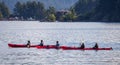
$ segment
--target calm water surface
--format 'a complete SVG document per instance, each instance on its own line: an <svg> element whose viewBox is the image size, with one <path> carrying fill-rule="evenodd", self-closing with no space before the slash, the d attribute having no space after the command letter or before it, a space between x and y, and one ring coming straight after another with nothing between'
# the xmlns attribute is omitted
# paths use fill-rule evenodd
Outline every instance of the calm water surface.
<svg viewBox="0 0 120 65"><path fill-rule="evenodd" d="M26 21L22 22L24 21L0 21L0 65L120 65L120 23L101 23L91 22L87 23L85 22L77 23L79 22L74 23L70 23L54 22L56 23L41 22L33 21L35 22ZM68 50L70 51L58 50L50 49L50 50L31 48L10 48L8 47L8 43L22 44L26 44L27 42L27 40L31 40L31 43L34 44L39 44L39 43L41 39L44 40L44 44L55 44L55 41L59 41L61 45L74 46L79 46L81 42L84 42L86 46L87 47L91 47L96 43L94 42L98 42L99 46L102 47L113 47L113 50L109 51L82 51Z"/></svg>

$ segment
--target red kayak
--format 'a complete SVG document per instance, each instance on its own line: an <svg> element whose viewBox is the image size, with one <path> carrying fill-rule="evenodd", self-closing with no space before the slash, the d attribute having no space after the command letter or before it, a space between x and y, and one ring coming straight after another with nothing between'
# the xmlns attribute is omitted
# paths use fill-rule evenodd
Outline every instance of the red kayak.
<svg viewBox="0 0 120 65"><path fill-rule="evenodd" d="M56 48L56 46L54 45L46 45L42 46L36 45L30 45L30 48L35 48L33 47L37 48L36 47L40 49L41 47L41 49L48 48ZM28 48L27 44L15 44L9 43L8 46L14 48Z"/></svg>
<svg viewBox="0 0 120 65"><path fill-rule="evenodd" d="M61 49L66 50L112 50L112 46L111 48L85 48L73 47L64 47Z"/></svg>
<svg viewBox="0 0 120 65"><path fill-rule="evenodd" d="M27 45L25 44L15 44L9 43L8 46L14 48L27 48ZM37 45L30 45L30 47L35 47L39 45Z"/></svg>

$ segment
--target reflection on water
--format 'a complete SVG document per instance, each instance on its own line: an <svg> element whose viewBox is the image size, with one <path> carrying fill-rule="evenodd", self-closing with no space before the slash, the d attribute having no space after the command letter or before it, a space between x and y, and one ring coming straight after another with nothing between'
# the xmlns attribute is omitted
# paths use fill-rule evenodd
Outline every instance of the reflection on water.
<svg viewBox="0 0 120 65"><path fill-rule="evenodd" d="M118 63L119 63L120 58L117 57L120 57L119 53L120 53L120 52L115 53L112 53L117 51L72 51L74 50L70 51L56 50L37 50L33 49L36 51L32 52L29 51L33 51L31 50L28 51L30 52L15 52L9 53L4 55L4 57L1 57L0 61L1 60L4 62L0 62L0 63L4 65L4 64L7 65L5 64L12 65L12 64L19 65L33 65L31 64L40 65L38 64L45 65L49 65L53 64L64 65L68 64L73 65L71 64L77 65L81 64L86 65L90 64L91 65L101 65L99 64L108 65L106 64L110 65L114 65Z"/></svg>
<svg viewBox="0 0 120 65"><path fill-rule="evenodd" d="M87 23L84 22L80 23L48 23L30 22L0 22L0 47L0 65L119 65L120 63L120 35L120 24L118 23L97 23L93 22ZM80 44L80 42L85 42L86 47L90 47L94 46L95 42L98 42L99 46L102 47L113 47L113 50L109 51L79 51L71 50L67 51L63 50L47 49L26 48L9 48L7 45L8 43L25 44L27 43L27 40L31 40L31 43L34 44L39 44L39 43L41 39L43 39L45 44L55 44L56 39L57 40L59 41L61 45L74 46L79 46Z"/></svg>

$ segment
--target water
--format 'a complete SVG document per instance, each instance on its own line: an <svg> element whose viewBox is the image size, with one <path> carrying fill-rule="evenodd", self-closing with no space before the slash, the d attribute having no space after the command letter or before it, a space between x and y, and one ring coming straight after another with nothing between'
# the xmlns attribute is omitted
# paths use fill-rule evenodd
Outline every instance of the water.
<svg viewBox="0 0 120 65"><path fill-rule="evenodd" d="M85 22L77 23L79 22L73 23L68 23L56 22L52 23L44 22L33 21L35 22L25 21L26 22L20 21L1 21L0 24L0 65L120 65L120 23L101 23L91 22L87 23ZM47 44L56 44L54 43L58 40L59 41L61 45L74 46L79 46L80 42L85 42L86 47L91 47L96 43L94 42L98 42L99 46L102 47L113 47L113 50L109 51L81 51L69 50L69 51L50 49L50 50L31 48L9 48L7 44L9 43L22 44L26 44L27 42L27 40L31 40L32 44L39 44L40 40L44 40L44 43Z"/></svg>

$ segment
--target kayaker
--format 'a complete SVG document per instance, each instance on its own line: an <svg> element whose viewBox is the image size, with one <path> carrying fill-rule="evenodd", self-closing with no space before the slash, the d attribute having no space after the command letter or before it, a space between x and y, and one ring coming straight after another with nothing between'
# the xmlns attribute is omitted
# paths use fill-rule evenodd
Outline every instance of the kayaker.
<svg viewBox="0 0 120 65"><path fill-rule="evenodd" d="M43 40L41 40L40 45L41 46L43 46L44 45Z"/></svg>
<svg viewBox="0 0 120 65"><path fill-rule="evenodd" d="M28 48L30 48L30 44L31 44L30 40L28 40L27 45Z"/></svg>
<svg viewBox="0 0 120 65"><path fill-rule="evenodd" d="M98 45L97 42L93 48L94 49L98 48Z"/></svg>
<svg viewBox="0 0 120 65"><path fill-rule="evenodd" d="M82 43L80 48L82 49L86 48L85 47L84 43Z"/></svg>
<svg viewBox="0 0 120 65"><path fill-rule="evenodd" d="M60 44L59 45L59 41L56 41L56 48L59 48Z"/></svg>

